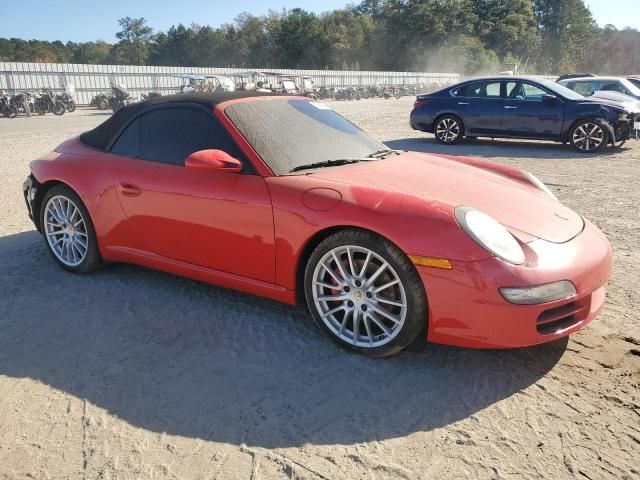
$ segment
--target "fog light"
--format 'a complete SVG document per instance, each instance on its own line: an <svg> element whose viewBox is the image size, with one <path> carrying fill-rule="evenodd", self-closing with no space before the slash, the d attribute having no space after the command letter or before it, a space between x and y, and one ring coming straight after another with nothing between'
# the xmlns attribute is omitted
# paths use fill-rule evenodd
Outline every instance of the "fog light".
<svg viewBox="0 0 640 480"><path fill-rule="evenodd" d="M546 303L570 297L577 293L574 285L569 281L564 280L556 282L542 285L523 287L503 287L499 289L503 297L510 303L528 305Z"/></svg>

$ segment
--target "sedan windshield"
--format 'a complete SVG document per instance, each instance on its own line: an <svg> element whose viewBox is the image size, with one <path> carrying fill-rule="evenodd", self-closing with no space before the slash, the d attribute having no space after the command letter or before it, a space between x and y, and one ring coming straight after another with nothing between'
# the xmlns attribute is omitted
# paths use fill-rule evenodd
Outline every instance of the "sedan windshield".
<svg viewBox="0 0 640 480"><path fill-rule="evenodd" d="M300 167L314 164L332 166L351 163L349 159L361 159L381 150L385 150L385 146L367 135L362 130L322 103L300 99L272 99L256 101L242 102L229 105L224 111L254 149L277 175L289 174Z"/></svg>
<svg viewBox="0 0 640 480"><path fill-rule="evenodd" d="M539 82L548 89L561 96L570 100L581 100L585 98L585 97L566 87L555 82L544 80Z"/></svg>

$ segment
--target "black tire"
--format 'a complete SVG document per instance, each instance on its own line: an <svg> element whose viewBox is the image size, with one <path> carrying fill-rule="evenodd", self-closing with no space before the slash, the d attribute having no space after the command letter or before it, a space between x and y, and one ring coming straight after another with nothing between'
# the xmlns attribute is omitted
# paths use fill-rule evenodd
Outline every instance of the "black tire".
<svg viewBox="0 0 640 480"><path fill-rule="evenodd" d="M7 107L4 112L4 116L12 119L16 117L18 113L18 112L17 108L13 105L8 107Z"/></svg>
<svg viewBox="0 0 640 480"><path fill-rule="evenodd" d="M47 249L51 256L61 268L73 273L88 273L102 266L103 262L99 251L97 239L92 221L88 211L80 198L72 189L65 185L59 184L50 188L44 195L41 201L38 214L44 241ZM46 229L45 218L45 208L51 198L58 196L64 197L70 200L76 205L82 216L86 227L87 241L87 249L86 254L82 262L75 266L70 266L62 262L53 251L45 233Z"/></svg>
<svg viewBox="0 0 640 480"><path fill-rule="evenodd" d="M434 123L434 135L437 141L443 144L450 145L459 143L462 139L464 135L464 127L460 118L451 114L446 114L437 118Z"/></svg>
<svg viewBox="0 0 640 480"><path fill-rule="evenodd" d="M54 115L59 116L64 114L66 109L65 108L64 104L60 101L55 101L52 107L52 111Z"/></svg>
<svg viewBox="0 0 640 480"><path fill-rule="evenodd" d="M76 109L76 105L75 101L71 100L70 100L66 108L69 113L74 112Z"/></svg>
<svg viewBox="0 0 640 480"><path fill-rule="evenodd" d="M422 281L413 265L404 253L392 243L381 237L370 232L356 229L346 229L329 236L314 249L305 267L304 280L304 290L308 307L316 324L334 341L342 347L372 357L385 357L399 352L414 342L420 334L425 335L427 318L427 300ZM340 337L324 321L314 299L314 277L322 259L336 248L347 246L359 247L370 251L377 255L388 264L397 276L404 292L406 303L406 311L403 323L387 342L378 346L358 346ZM369 323L371 330L365 329L359 321L357 331L367 334L373 331L374 323ZM368 302L363 297L364 286L358 293L354 285L353 295L359 294L360 302ZM376 268L374 260L370 260L367 266ZM355 269L361 268L364 262L361 258ZM351 303L352 310L358 309L358 304ZM353 264L358 262L353 252ZM365 297L371 300L368 289ZM381 273L378 278L385 282ZM352 317L351 330L354 330ZM392 274L387 270L385 274ZM362 311L367 308L361 306ZM359 335L353 335L356 339Z"/></svg>
<svg viewBox="0 0 640 480"><path fill-rule="evenodd" d="M574 124L569 133L569 142L575 150L581 153L595 153L601 150L609 143L609 130L599 119L582 119Z"/></svg>

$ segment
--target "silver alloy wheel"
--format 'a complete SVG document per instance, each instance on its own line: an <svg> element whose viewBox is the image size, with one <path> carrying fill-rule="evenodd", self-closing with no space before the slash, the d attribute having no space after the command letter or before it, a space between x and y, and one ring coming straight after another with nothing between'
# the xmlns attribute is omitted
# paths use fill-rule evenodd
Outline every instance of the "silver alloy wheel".
<svg viewBox="0 0 640 480"><path fill-rule="evenodd" d="M81 212L72 200L62 195L56 195L49 199L45 207L44 216L44 232L49 245L56 258L65 265L71 267L77 266L85 259L88 248L88 237L86 224Z"/></svg>
<svg viewBox="0 0 640 480"><path fill-rule="evenodd" d="M604 139L604 132L600 125L593 123L585 123L576 128L573 134L573 142L576 147L584 151L593 151L600 147Z"/></svg>
<svg viewBox="0 0 640 480"><path fill-rule="evenodd" d="M436 135L438 139L445 143L452 143L459 137L460 133L460 127L457 121L452 118L448 117L443 119L437 124L436 129Z"/></svg>
<svg viewBox="0 0 640 480"><path fill-rule="evenodd" d="M391 265L375 252L361 246L347 245L337 247L326 253L315 266L312 289L314 304L325 325L340 339L357 347L372 348L383 346L393 340L401 332L407 313L407 301L404 287L398 275Z"/></svg>

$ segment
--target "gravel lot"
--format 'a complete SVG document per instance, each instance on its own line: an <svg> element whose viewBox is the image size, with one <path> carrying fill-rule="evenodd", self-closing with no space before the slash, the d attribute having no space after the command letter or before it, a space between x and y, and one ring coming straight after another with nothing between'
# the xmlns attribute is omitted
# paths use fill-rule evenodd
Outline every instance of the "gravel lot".
<svg viewBox="0 0 640 480"><path fill-rule="evenodd" d="M640 478L640 276L640 187L640 141L596 156L584 156L555 143L480 140L446 148L407 126L412 98L330 103L333 107L394 148L483 157L527 169L544 180L563 202L591 220L607 234L615 250L614 275L609 285L606 308L599 319L567 341L516 351L474 351L432 345L385 360L371 360L341 351L316 329L304 311L204 284L128 265L114 265L89 276L68 275L53 263L28 218L20 191L30 160L107 118L102 112L83 110L59 118L51 116L0 120L0 360L0 478L73 479L258 479L627 478Z"/></svg>

